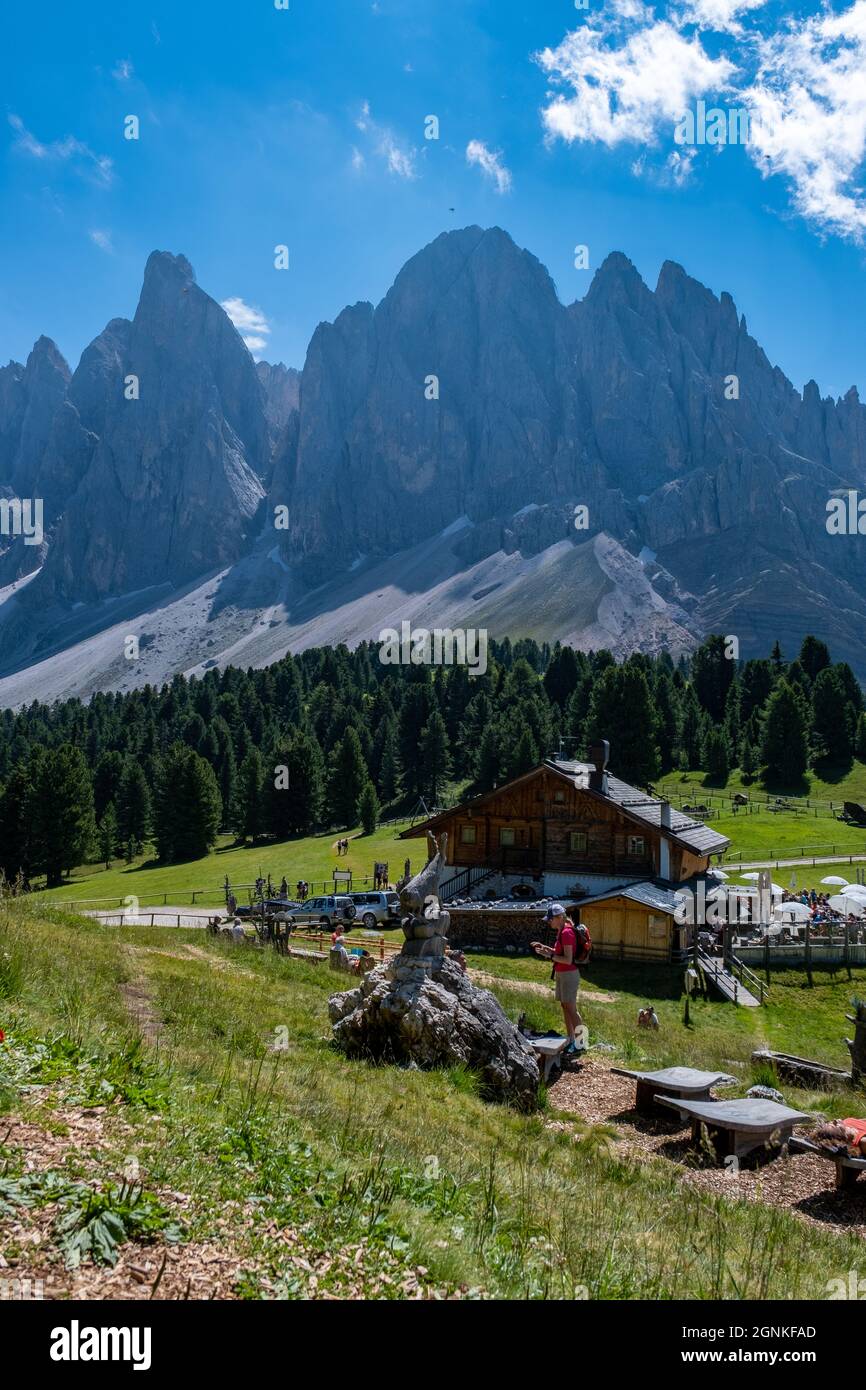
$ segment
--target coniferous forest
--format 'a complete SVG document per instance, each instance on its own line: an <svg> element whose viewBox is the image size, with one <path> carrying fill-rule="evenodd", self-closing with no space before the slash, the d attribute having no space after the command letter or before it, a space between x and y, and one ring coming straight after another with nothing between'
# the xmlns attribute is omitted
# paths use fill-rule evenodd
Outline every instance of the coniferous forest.
<svg viewBox="0 0 866 1390"><path fill-rule="evenodd" d="M767 658L736 662L728 657L724 638L714 635L687 658L633 656L618 664L608 650L585 654L528 640L491 642L486 674L471 677L466 667L381 665L376 644L307 650L264 669L209 671L200 679L177 675L168 686L29 707L0 715L0 868L8 879L42 877L53 887L79 862L124 856L131 862L151 840L160 861L181 861L203 855L226 830L242 842L360 824L369 832L383 816L447 803L458 791L482 792L523 772L561 748L564 756L581 757L592 739L610 739L612 772L640 787L675 769L701 769L721 785L735 767L747 778L794 791L810 766L843 766L855 756L866 760L866 717L861 687L847 663L833 663L826 645L810 635L791 661L776 647Z"/></svg>

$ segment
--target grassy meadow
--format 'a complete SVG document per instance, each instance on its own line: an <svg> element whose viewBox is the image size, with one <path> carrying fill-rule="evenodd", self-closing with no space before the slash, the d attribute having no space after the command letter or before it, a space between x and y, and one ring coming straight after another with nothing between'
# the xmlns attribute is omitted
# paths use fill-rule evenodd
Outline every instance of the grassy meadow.
<svg viewBox="0 0 866 1390"><path fill-rule="evenodd" d="M331 888L333 868L350 869L355 877L372 876L374 860L389 862L392 881L401 875L405 859L409 857L416 871L427 857L424 841L399 841L399 832L410 824L408 820L377 827L373 835L365 835L359 827L340 834L349 838L349 852L338 857L335 848L336 832L239 847L231 835L222 836L213 852L202 858L178 864L160 865L148 851L130 865L116 861L110 869L94 863L79 866L60 887L39 893L41 899L61 903L111 897L114 903L128 895L135 895L143 905L160 904L167 894L169 903L188 903L193 891L206 890L197 900L206 904L221 902L225 875L235 885L254 883L257 876L271 874L275 890L285 873L292 893L296 882L303 877L320 894L326 881ZM246 901L246 893L236 889L239 902Z"/></svg>
<svg viewBox="0 0 866 1390"><path fill-rule="evenodd" d="M620 1152L606 1127L591 1127L546 1100L537 1114L525 1117L479 1098L475 1078L461 1067L428 1072L347 1060L331 1045L326 1003L336 979L326 968L220 942L192 930L107 928L32 900L0 904L0 1112L0 1253L18 1273L36 1257L11 1223L23 1190L36 1215L62 1191L68 1207L85 1183L119 1203L116 1184L132 1155L148 1204L151 1239L176 1219L179 1249L216 1247L234 1260L233 1291L249 1298L408 1296L407 1287L435 1297L661 1299L822 1299L829 1274L866 1267L863 1241L822 1230L776 1208L683 1186L677 1165L654 1157L640 1163ZM843 1013L854 990L866 991L866 971L848 979L817 976L814 990L797 973L775 979L771 1005L760 1011L697 999L683 1025L680 973L598 962L587 972L581 1006L593 1042L604 1041L622 1065L693 1063L733 1071L744 1090L755 1078L749 1054L762 1041L845 1065ZM524 1010L539 1027L560 1025L543 962L482 956L469 962L493 978L492 987L512 1019ZM3 1134L13 1115L59 1138L88 1106L101 1130L100 1145L75 1147L64 1163L39 1179L25 1174L26 1154ZM791 1091L788 1100L806 1110L843 1113L852 1100ZM637 1034L636 1012L649 996L662 1019L659 1034ZM333 1256L346 1249L357 1252L348 1263Z"/></svg>

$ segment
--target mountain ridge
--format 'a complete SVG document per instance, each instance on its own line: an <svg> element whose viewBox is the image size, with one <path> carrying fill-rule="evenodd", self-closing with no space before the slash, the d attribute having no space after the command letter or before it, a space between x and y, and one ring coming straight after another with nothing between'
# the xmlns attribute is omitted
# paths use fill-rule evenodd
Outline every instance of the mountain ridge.
<svg viewBox="0 0 866 1390"><path fill-rule="evenodd" d="M0 674L20 671L52 645L48 613L56 631L75 630L70 614L83 603L90 623L139 590L198 588L209 573L227 575L256 556L281 575L279 626L312 593L332 586L335 595L466 518L470 524L443 543L447 561L468 570L499 555L537 556L566 541L575 547L604 535L624 556L640 556L653 599L645 607L648 641L658 641L655 599L669 594L668 631L680 643L698 640L709 624L739 636L744 655L764 644L770 623L781 640L797 641L805 616L856 669L866 672L864 565L856 540L826 534L826 500L835 490L866 487L866 414L855 386L834 402L809 381L801 394L768 359L728 293L714 294L672 260L664 261L652 291L624 252L611 252L599 266L584 299L563 305L546 268L499 227L444 232L407 261L377 306L362 300L314 330L302 371L254 360L220 305L199 287L187 258L152 252L133 320L112 319L71 371L49 339L40 339L27 361L0 369L0 495L45 495L47 535L41 548L0 536ZM588 508L588 531L574 531L577 506ZM640 622L634 621L631 641L641 647ZM138 397L127 399L129 378L138 383ZM593 618L586 632L608 631Z"/></svg>

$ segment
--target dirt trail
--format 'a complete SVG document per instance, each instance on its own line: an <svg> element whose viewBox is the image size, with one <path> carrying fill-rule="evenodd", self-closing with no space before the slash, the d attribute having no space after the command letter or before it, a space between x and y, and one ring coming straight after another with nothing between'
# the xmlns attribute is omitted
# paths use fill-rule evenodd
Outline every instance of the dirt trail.
<svg viewBox="0 0 866 1390"><path fill-rule="evenodd" d="M147 1042L156 1042L163 1028L163 1021L154 1006L149 990L147 978L141 970L137 968L132 979L120 985L120 990L127 1012ZM124 954L133 956L133 949L125 946Z"/></svg>
<svg viewBox="0 0 866 1390"><path fill-rule="evenodd" d="M517 990L530 992L553 1000L552 988L542 983L497 976L488 972L471 969L467 973L474 982L485 987L497 986L513 988ZM579 999L600 1003L616 1003L616 996L604 992L587 989L581 984Z"/></svg>

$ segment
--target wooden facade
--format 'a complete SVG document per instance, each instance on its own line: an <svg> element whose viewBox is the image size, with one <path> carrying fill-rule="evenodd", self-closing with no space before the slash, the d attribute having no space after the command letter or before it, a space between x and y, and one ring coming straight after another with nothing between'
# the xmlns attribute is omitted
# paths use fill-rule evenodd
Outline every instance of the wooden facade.
<svg viewBox="0 0 866 1390"><path fill-rule="evenodd" d="M667 832L668 863L664 865L661 844L665 832L632 815L603 793L576 786L574 779L545 764L483 797L459 805L420 825L403 832L403 839L425 834L427 829L448 834L448 862L462 868L482 867L535 876L548 872L599 874L625 878L662 876L678 883L709 867L709 856L697 854Z"/></svg>
<svg viewBox="0 0 866 1390"><path fill-rule="evenodd" d="M678 958L685 948L687 929L677 924L673 916L615 894L604 900L579 906L580 921L588 928L593 944L593 956L602 959L638 960L666 963Z"/></svg>

